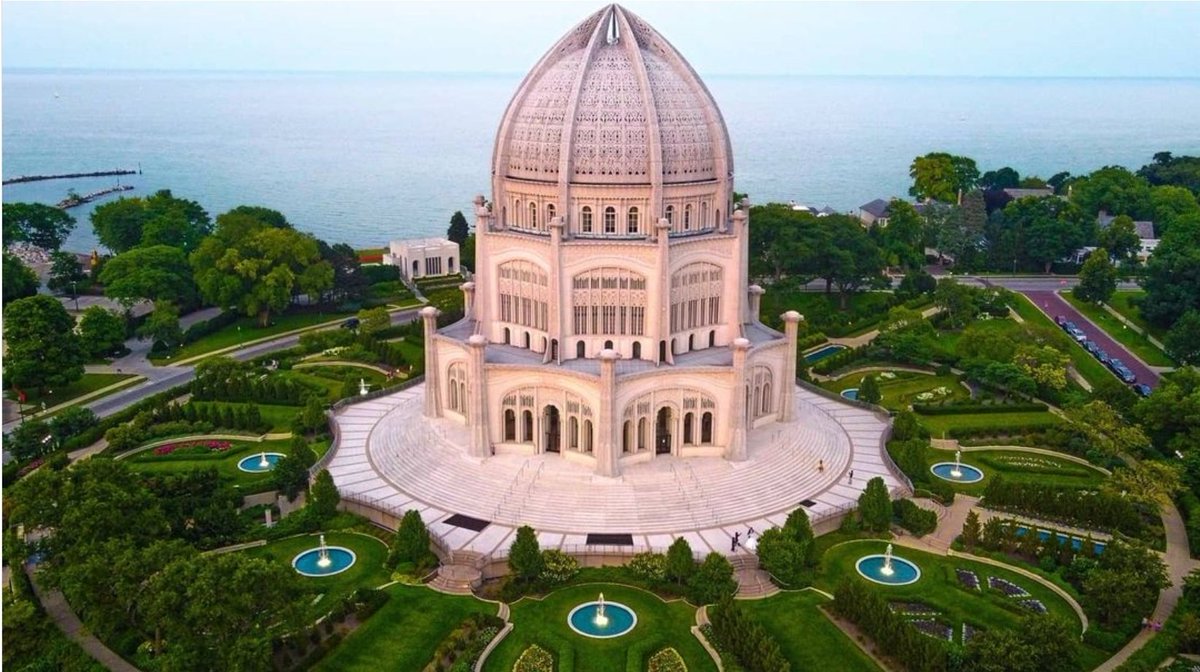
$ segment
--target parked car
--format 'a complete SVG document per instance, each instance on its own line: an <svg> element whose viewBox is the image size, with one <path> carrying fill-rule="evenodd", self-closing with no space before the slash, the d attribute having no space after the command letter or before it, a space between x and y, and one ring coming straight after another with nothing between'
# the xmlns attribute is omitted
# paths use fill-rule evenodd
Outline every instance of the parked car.
<svg viewBox="0 0 1200 672"><path fill-rule="evenodd" d="M1138 383L1133 386L1134 391L1144 398L1150 395L1153 389L1148 385L1144 383Z"/></svg>
<svg viewBox="0 0 1200 672"><path fill-rule="evenodd" d="M1082 342L1085 349L1091 354L1096 355L1099 351L1099 345L1089 339Z"/></svg>
<svg viewBox="0 0 1200 672"><path fill-rule="evenodd" d="M1103 350L1098 348L1094 354L1097 359L1106 366L1110 364L1111 360L1110 356Z"/></svg>
<svg viewBox="0 0 1200 672"><path fill-rule="evenodd" d="M1061 328L1066 322L1066 318L1062 315L1056 315L1054 319L1056 324L1058 324Z"/></svg>
<svg viewBox="0 0 1200 672"><path fill-rule="evenodd" d="M360 322L357 317L353 317L348 319L341 323L340 328L347 329L358 329Z"/></svg>
<svg viewBox="0 0 1200 672"><path fill-rule="evenodd" d="M1136 375L1118 359L1112 359L1109 365L1113 372L1124 382L1131 384L1136 382Z"/></svg>

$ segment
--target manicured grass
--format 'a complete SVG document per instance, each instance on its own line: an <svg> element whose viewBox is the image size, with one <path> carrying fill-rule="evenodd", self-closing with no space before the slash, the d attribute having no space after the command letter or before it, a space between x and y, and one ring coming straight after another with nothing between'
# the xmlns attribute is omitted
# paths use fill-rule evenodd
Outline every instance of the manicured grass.
<svg viewBox="0 0 1200 672"><path fill-rule="evenodd" d="M328 312L309 312L277 315L272 317L272 324L267 327L259 327L256 318L243 317L221 329L181 348L169 358L152 358L153 363L161 365L204 354L250 341L273 336L286 332L352 316L355 313L347 312L330 311Z"/></svg>
<svg viewBox="0 0 1200 672"><path fill-rule="evenodd" d="M291 406L267 404L258 404L261 417L265 422L271 424L268 433L291 432L293 418L302 410L300 406ZM236 407L248 406L248 403L236 402L222 402L192 401L198 406L214 406L222 409L227 406ZM249 433L251 430L241 430Z"/></svg>
<svg viewBox="0 0 1200 672"><path fill-rule="evenodd" d="M741 601L742 608L775 637L794 672L822 672L836 669L840 672L876 671L880 669L869 657L820 611L819 606L829 601L816 591L796 591L780 593L767 599Z"/></svg>
<svg viewBox="0 0 1200 672"><path fill-rule="evenodd" d="M1100 382L1110 377L1115 378L1114 374L1110 371L1075 341L1064 334L1061 341L1066 344L1063 351L1070 357L1075 368L1093 387L1097 386ZM1020 316L1028 322L1041 325L1049 329L1061 332L1061 328L1049 317L1039 309L1023 295L1014 293L1012 307Z"/></svg>
<svg viewBox="0 0 1200 672"><path fill-rule="evenodd" d="M386 545L376 538L368 535L348 532L329 532L324 534L328 545L345 547L353 551L357 556L355 564L343 572L328 577L300 577L304 586L311 587L317 596L308 606L306 620L314 620L324 614L342 599L360 587L377 588L388 582L390 574L384 565L388 552ZM293 559L301 552L318 547L320 538L315 534L307 534L275 541L263 546L240 551L250 556L264 558L281 563L290 568ZM381 618L380 613L373 618Z"/></svg>
<svg viewBox="0 0 1200 672"><path fill-rule="evenodd" d="M826 381L822 386L839 393L845 389L860 388L863 380L866 376L876 376L882 397L880 404L886 408L897 411L906 409L914 403L932 403L940 401L969 399L970 394L960 383L955 376L950 375L940 376L901 371L891 372L896 376L890 379L881 377L882 371L850 373L834 381ZM916 396L940 388L946 388L949 393L944 396L936 396L923 402Z"/></svg>
<svg viewBox="0 0 1200 672"><path fill-rule="evenodd" d="M514 630L488 659L485 671L508 672L524 650L544 633L560 639L573 648L575 653L575 668L577 672L621 671L626 669L627 648L650 637L662 637L662 646L672 646L681 654L690 672L715 670L715 664L689 629L695 622L695 608L681 600L668 603L651 593L637 589L613 584L587 584L561 589L540 600L525 598L511 605ZM623 603L637 613L638 623L627 635L609 639L591 639L575 633L567 625L568 613L577 605L594 600L601 591L607 601Z"/></svg>
<svg viewBox="0 0 1200 672"><path fill-rule="evenodd" d="M1108 305L1133 323L1161 341L1166 336L1167 330L1149 323L1142 317L1138 308L1134 303L1145 297L1145 290L1133 290L1131 291L1117 291L1109 298Z"/></svg>
<svg viewBox="0 0 1200 672"><path fill-rule="evenodd" d="M1060 457L1015 451L987 451L962 452L962 462L981 469L984 475L983 480L972 484L951 484L958 491L979 497L993 477L1001 473L1006 481L1027 483L1031 482L1070 487L1096 487L1106 479L1103 473L1093 468ZM937 463L954 461L954 451L930 449L928 453L927 468Z"/></svg>
<svg viewBox="0 0 1200 672"><path fill-rule="evenodd" d="M154 455L154 449L149 449L130 457L127 461L134 470L143 473L180 473L200 469L216 468L222 480L232 484L245 494L270 490L272 478L270 472L256 474L238 470L237 463L246 457L264 452L291 454L290 440L257 442L234 442L231 448L225 451L200 453L189 451L180 454Z"/></svg>
<svg viewBox="0 0 1200 672"><path fill-rule="evenodd" d="M381 610L349 636L313 669L318 670L344 672L375 672L379 670L420 670L431 661L438 645L471 613L496 614L497 606L471 597L446 595L425 587L396 584L386 589L391 597Z"/></svg>
<svg viewBox="0 0 1200 672"><path fill-rule="evenodd" d="M1023 616L1032 612L1018 604L1019 599L1005 596L987 587L988 576L1004 579L1024 588L1032 599L1040 600L1050 613L1065 618L1078 629L1081 625L1079 618L1069 604L1056 593L1035 580L1005 569L959 558L937 555L905 547L896 547L893 554L916 563L922 572L918 582L904 586L887 586L871 583L872 587L890 600L921 602L941 611L939 619L954 627L954 640L960 643L963 622L979 628L1015 628ZM817 586L832 592L843 579L866 582L856 571L855 563L861 556L884 553L886 541L856 541L833 547L823 556ZM981 586L980 590L967 589L958 579L955 570L960 568L975 572Z"/></svg>
<svg viewBox="0 0 1200 672"><path fill-rule="evenodd" d="M827 331L835 325L854 323L861 325L844 332L848 336L878 328L876 320L886 314L888 304L894 299L889 292L860 292L847 297L847 309L842 311L839 295L835 292L831 293L791 290L772 287L763 297L760 313L764 322L773 326L780 326L779 315L789 310L796 310L806 317L803 325L812 330ZM852 320L856 314L858 319Z"/></svg>
<svg viewBox="0 0 1200 672"><path fill-rule="evenodd" d="M80 378L64 386L54 386L42 393L34 388L24 390L26 394L26 405L37 405L36 410L40 410L41 403L45 402L47 408L57 405L96 391L105 387L125 381L132 381L136 376L132 374L102 373L84 373ZM4 393L13 400L17 398L16 392L10 389Z"/></svg>
<svg viewBox="0 0 1200 672"><path fill-rule="evenodd" d="M1061 418L1047 411L1041 412L1032 411L1029 412L962 414L928 415L917 415L919 422L928 429L935 438L941 438L952 429L957 428L1020 426L1026 427L1031 426L1040 427L1054 425L1063 422Z"/></svg>
<svg viewBox="0 0 1200 672"><path fill-rule="evenodd" d="M1128 328L1119 320L1101 306L1080 301L1070 292L1060 292L1060 296L1099 327L1112 338L1127 348L1150 366L1175 366L1176 363L1161 350L1149 342L1146 337Z"/></svg>

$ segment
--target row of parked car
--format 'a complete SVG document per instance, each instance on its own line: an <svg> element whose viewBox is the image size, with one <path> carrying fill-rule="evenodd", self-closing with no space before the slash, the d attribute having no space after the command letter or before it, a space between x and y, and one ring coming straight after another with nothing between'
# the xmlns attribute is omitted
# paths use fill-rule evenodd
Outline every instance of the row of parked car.
<svg viewBox="0 0 1200 672"><path fill-rule="evenodd" d="M1069 335L1078 342L1090 353L1111 370L1124 382L1133 386L1134 390L1141 396L1148 396L1152 391L1148 384L1142 383L1137 383L1136 375L1119 359L1112 357L1095 342L1087 338L1086 334L1071 321L1067 320L1064 316L1058 314L1055 318L1056 323Z"/></svg>

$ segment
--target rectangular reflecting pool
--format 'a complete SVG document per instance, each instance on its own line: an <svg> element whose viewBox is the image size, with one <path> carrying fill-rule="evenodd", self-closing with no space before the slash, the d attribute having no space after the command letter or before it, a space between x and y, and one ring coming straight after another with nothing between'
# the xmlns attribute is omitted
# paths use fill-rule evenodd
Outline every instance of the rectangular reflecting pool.
<svg viewBox="0 0 1200 672"><path fill-rule="evenodd" d="M815 363L834 355L846 349L846 346L838 344L830 344L804 355L805 361L810 364Z"/></svg>

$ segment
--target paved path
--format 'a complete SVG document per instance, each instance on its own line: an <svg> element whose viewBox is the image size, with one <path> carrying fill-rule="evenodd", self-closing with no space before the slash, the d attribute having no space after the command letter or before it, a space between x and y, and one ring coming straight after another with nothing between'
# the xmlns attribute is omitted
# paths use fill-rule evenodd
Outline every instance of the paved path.
<svg viewBox="0 0 1200 672"><path fill-rule="evenodd" d="M46 613L66 636L77 644L90 656L106 668L115 672L139 672L137 668L130 664L106 646L98 639L86 631L80 620L72 610L62 593L58 589L43 590L39 587L36 577L36 572L26 568L36 598L42 605Z"/></svg>
<svg viewBox="0 0 1200 672"><path fill-rule="evenodd" d="M1159 374L1134 354L1112 338L1103 330L1078 311L1053 290L1032 291L1028 290L1022 292L1040 309L1052 318L1059 314L1074 322L1091 340L1095 342L1112 357L1118 358L1134 372L1138 381L1156 387L1159 382Z"/></svg>

